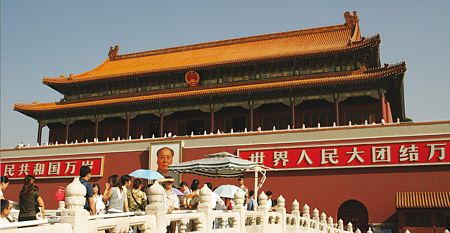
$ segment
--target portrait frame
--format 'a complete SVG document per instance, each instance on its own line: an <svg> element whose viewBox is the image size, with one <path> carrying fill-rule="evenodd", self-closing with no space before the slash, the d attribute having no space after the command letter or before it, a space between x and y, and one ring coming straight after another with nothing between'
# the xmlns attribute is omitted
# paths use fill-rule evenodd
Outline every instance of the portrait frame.
<svg viewBox="0 0 450 233"><path fill-rule="evenodd" d="M172 149L174 153L172 165L177 163L182 162L182 157L183 141L169 141L167 142L160 142L150 143L149 146L149 161L148 168L151 170L156 171L158 170L157 159L157 152L161 149L165 147ZM175 173L177 174L173 174L175 181L175 185L178 185L181 180L181 174Z"/></svg>

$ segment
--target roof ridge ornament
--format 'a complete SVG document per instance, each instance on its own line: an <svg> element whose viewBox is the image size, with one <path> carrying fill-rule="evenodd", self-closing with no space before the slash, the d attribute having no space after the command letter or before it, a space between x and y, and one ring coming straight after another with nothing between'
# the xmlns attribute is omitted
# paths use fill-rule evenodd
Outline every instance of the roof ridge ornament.
<svg viewBox="0 0 450 233"><path fill-rule="evenodd" d="M116 59L118 55L119 50L119 46L117 45L113 46L115 47L112 46L110 47L108 55L109 59L112 60Z"/></svg>
<svg viewBox="0 0 450 233"><path fill-rule="evenodd" d="M357 14L357 11L354 11L351 13L347 11L344 14L345 22L346 20L345 25L350 28L353 28L352 35L350 39L349 44L350 44L361 41L362 39L361 33L359 25L359 18Z"/></svg>
<svg viewBox="0 0 450 233"><path fill-rule="evenodd" d="M345 22L346 20L345 24L348 26L355 26L358 22L359 24L359 17L357 15L357 11L353 11L351 14L349 11L346 11L344 14Z"/></svg>

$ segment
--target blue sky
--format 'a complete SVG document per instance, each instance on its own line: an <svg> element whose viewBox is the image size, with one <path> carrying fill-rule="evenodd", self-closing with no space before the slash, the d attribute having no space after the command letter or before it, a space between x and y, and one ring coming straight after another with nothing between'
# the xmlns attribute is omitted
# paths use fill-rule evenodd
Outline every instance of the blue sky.
<svg viewBox="0 0 450 233"><path fill-rule="evenodd" d="M181 1L36 1L2 0L1 8L1 148L12 147L22 142L35 144L37 133L37 121L12 110L14 103L49 102L58 101L62 96L42 83L42 77L85 72L99 65L107 56L109 45L120 44L120 54L223 39L344 23L343 12L358 10L362 34L366 36L381 34L381 63L392 63L405 60L408 68L405 81L405 99L407 116L417 121L442 120L450 120L450 41L450 1L310 1L267 1L263 0L235 1L205 1L201 0ZM47 130L44 130L44 141L47 141Z"/></svg>

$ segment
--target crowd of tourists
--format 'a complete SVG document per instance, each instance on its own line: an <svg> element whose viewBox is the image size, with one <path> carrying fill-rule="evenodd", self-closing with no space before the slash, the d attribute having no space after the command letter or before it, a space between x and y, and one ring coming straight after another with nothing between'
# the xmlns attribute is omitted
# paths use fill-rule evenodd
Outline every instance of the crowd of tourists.
<svg viewBox="0 0 450 233"><path fill-rule="evenodd" d="M81 184L85 186L86 190L86 201L84 207L91 215L97 215L115 213L144 211L148 203L147 196L144 190L151 184L145 185L141 179L137 178L132 179L130 175L112 175L108 177L108 182L102 186L97 183L90 184L91 174L91 168L88 166L82 166L79 172ZM6 176L2 176L0 182L1 215L0 224L40 219L44 218L45 214L45 208L44 201L35 182L35 177L31 175L27 175L24 180L24 184L19 194L19 200L18 204L19 214L17 220L11 217L10 213L13 203L4 196L4 192L7 188L9 184L9 180ZM200 183L198 179L194 179L189 186L187 182L181 182L176 188L174 177L167 176L158 180L164 189L164 193L163 204L169 213L179 210L193 210L197 209L200 199ZM212 191L211 200L211 208L215 210L229 210L233 209L234 202L232 197L228 196L224 197ZM252 211L256 209L257 204L254 192L248 190L244 183L244 177L238 179L237 185L245 194L245 205L248 211ZM269 199L267 204L270 210L275 204L274 200L271 200L272 192L268 191L267 194ZM214 190L212 183L205 183L209 189Z"/></svg>

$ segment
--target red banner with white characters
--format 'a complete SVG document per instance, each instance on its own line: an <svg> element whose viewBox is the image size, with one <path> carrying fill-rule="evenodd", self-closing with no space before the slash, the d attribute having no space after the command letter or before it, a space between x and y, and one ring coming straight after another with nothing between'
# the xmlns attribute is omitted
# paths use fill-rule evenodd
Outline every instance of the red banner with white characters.
<svg viewBox="0 0 450 233"><path fill-rule="evenodd" d="M2 161L0 171L2 176L6 176L10 179L19 179L24 177L28 174L35 176L37 178L65 178L79 176L79 169L84 165L91 167L92 173L92 177L99 177L103 176L103 168L104 156L99 157L91 157L71 159L32 159L32 158L22 161Z"/></svg>
<svg viewBox="0 0 450 233"><path fill-rule="evenodd" d="M270 148L244 149L239 149L238 154L241 158L257 162L270 168L282 170L313 169L342 168L370 167L385 166L402 166L429 165L450 164L450 140L446 140L393 142L354 144L344 144L322 145L307 146L307 145Z"/></svg>

